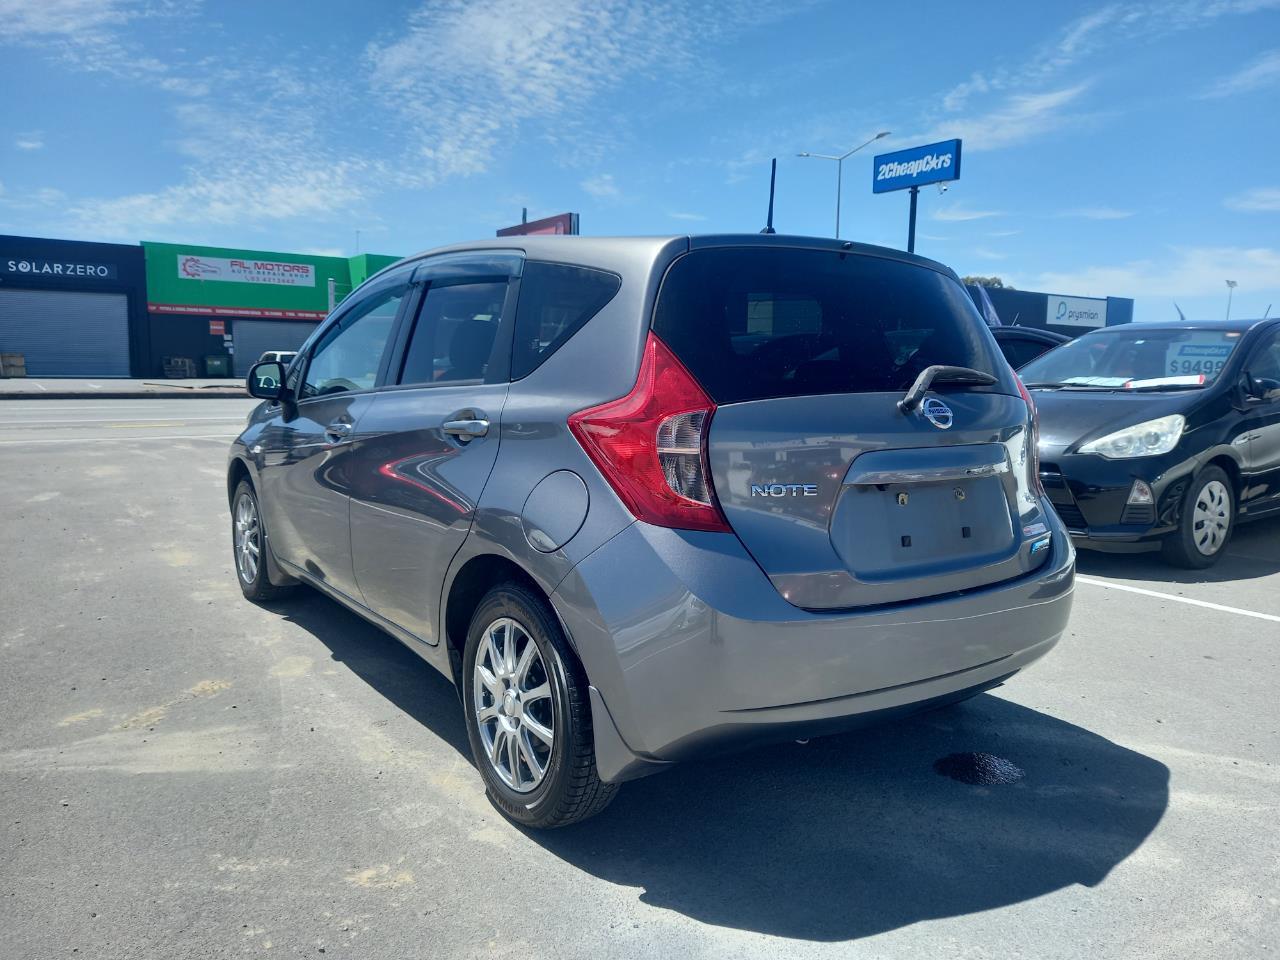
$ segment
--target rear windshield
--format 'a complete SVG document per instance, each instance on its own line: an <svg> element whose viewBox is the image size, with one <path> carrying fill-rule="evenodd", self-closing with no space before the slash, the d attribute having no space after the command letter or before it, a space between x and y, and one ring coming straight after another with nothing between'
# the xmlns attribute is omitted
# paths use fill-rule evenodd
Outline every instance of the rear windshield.
<svg viewBox="0 0 1280 960"><path fill-rule="evenodd" d="M763 247L696 250L673 263L661 287L653 327L718 404L825 393L905 392L924 368L935 363L969 367L1000 376L1004 367L967 293L958 282L932 269L881 258L836 252Z"/></svg>

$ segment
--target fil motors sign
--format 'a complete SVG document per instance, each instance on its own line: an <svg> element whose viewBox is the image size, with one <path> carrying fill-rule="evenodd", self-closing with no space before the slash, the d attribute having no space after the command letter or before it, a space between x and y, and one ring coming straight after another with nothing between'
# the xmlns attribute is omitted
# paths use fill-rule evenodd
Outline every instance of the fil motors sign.
<svg viewBox="0 0 1280 960"><path fill-rule="evenodd" d="M274 285L315 287L315 267L309 264L269 261L245 258L241 259L219 258L179 253L177 257L177 272L180 279Z"/></svg>
<svg viewBox="0 0 1280 960"><path fill-rule="evenodd" d="M1092 328L1106 327L1107 319L1107 300L1101 299L1050 295L1047 297L1046 324Z"/></svg>
<svg viewBox="0 0 1280 960"><path fill-rule="evenodd" d="M961 140L954 139L875 156L873 163L873 192L878 193L895 191L937 182L956 180L960 179Z"/></svg>
<svg viewBox="0 0 1280 960"><path fill-rule="evenodd" d="M6 259L0 262L4 273L15 277L32 277L45 279L74 278L107 279L117 279L117 267L113 264L92 263L19 257Z"/></svg>

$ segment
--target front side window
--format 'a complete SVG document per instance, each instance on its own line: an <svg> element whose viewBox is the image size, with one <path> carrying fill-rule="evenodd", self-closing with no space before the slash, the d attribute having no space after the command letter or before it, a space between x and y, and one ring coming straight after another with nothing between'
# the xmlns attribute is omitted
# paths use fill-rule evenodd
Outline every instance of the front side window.
<svg viewBox="0 0 1280 960"><path fill-rule="evenodd" d="M1280 334L1271 334L1250 359L1248 370L1249 375L1256 379L1260 378L1280 381Z"/></svg>
<svg viewBox="0 0 1280 960"><path fill-rule="evenodd" d="M300 394L302 399L373 388L400 304L406 294L407 286L397 286L369 295L367 300L355 306L321 338L312 352Z"/></svg>
<svg viewBox="0 0 1280 960"><path fill-rule="evenodd" d="M427 289L407 349L399 382L403 385L484 381L496 342L508 286L506 281L487 280L482 282L432 283Z"/></svg>

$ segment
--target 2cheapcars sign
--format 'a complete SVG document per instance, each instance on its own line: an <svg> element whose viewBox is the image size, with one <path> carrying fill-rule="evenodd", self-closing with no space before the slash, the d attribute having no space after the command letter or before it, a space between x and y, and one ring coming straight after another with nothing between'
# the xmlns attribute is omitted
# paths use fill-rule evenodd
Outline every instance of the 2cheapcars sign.
<svg viewBox="0 0 1280 960"><path fill-rule="evenodd" d="M248 259L233 259L202 256L179 253L177 257L177 269L179 278L184 279L292 286L315 287L315 267L310 264L293 263Z"/></svg>
<svg viewBox="0 0 1280 960"><path fill-rule="evenodd" d="M960 176L961 140L955 139L875 156L873 164L873 193L894 191L936 182L957 180Z"/></svg>
<svg viewBox="0 0 1280 960"><path fill-rule="evenodd" d="M1051 295L1047 297L1046 322L1052 325L1075 326L1091 328L1099 328L1107 325L1107 301L1103 299L1071 297Z"/></svg>
<svg viewBox="0 0 1280 960"><path fill-rule="evenodd" d="M22 277L59 278L74 278L81 277L101 279L117 279L117 267L113 264L89 263L19 257L3 259L0 263L5 273Z"/></svg>

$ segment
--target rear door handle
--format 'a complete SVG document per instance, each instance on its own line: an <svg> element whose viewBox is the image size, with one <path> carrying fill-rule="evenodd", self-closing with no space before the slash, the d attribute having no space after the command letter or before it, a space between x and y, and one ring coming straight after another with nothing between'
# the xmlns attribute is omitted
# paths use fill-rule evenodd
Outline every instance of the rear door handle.
<svg viewBox="0 0 1280 960"><path fill-rule="evenodd" d="M460 438L470 439L485 436L491 423L486 419L446 420L442 426L444 432Z"/></svg>
<svg viewBox="0 0 1280 960"><path fill-rule="evenodd" d="M325 429L325 433L326 439L335 444L347 438L351 435L353 428L353 423L349 421L337 420L329 424Z"/></svg>

